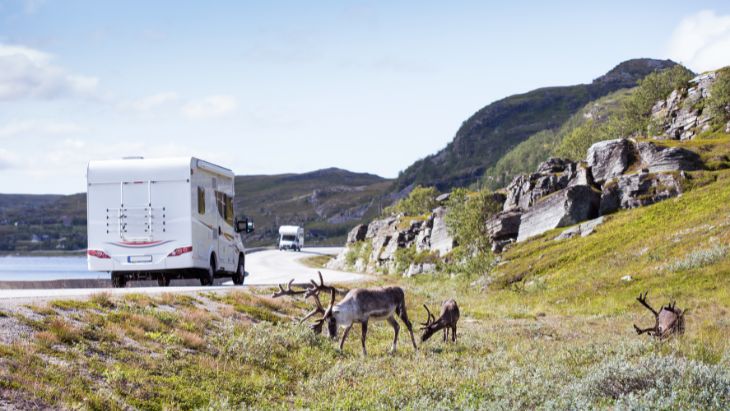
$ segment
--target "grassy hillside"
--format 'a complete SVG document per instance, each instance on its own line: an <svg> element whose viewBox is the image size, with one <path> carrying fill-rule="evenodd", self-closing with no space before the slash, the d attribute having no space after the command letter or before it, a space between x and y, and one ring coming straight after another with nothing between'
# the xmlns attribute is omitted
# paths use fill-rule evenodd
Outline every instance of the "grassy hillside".
<svg viewBox="0 0 730 411"><path fill-rule="evenodd" d="M56 195L28 195L0 194L0 252L9 251L26 252L40 250L74 250L86 248L86 199L85 194L77 194L68 196Z"/></svg>
<svg viewBox="0 0 730 411"><path fill-rule="evenodd" d="M435 308L445 298L456 298L462 310L457 344L445 344L436 336L414 352L402 326L398 354L387 354L393 330L383 322L369 325L368 358L361 358L359 326L354 327L342 353L333 342L289 321L303 315L313 304L291 299L271 300L266 289L152 298L135 294L117 300L101 294L87 302L61 301L18 309L0 308L0 371L0 404L116 409L131 407L149 409L238 408L244 405L259 409L352 409L375 408L437 409L589 409L727 409L730 404L730 288L730 170L692 172L692 190L675 199L611 215L590 237L553 241L559 229L508 249L489 277L428 275L411 278L381 277L371 284L398 284L406 289L409 315L414 322L426 320L422 302ZM649 290L649 302L657 308L671 299L688 312L685 335L662 342L636 335L631 325L650 326L654 317L634 300L639 293ZM730 146L730 134L692 143L708 156ZM25 328L28 338L18 338L17 324Z"/></svg>
<svg viewBox="0 0 730 411"><path fill-rule="evenodd" d="M379 214L382 207L389 205L391 200L385 194L392 187L392 181L371 174L350 172L338 169L326 169L309 173L253 176L237 176L236 181L236 209L254 219L256 226L256 233L247 237L247 245L273 245L278 237L278 226L283 225L301 225L305 227L305 242L324 244L342 244L349 229L361 222L370 220Z"/></svg>
<svg viewBox="0 0 730 411"><path fill-rule="evenodd" d="M634 87L638 81L654 71L673 66L674 62L648 59L635 59L620 64L606 74L587 84L563 87L542 88L496 101L478 111L462 124L452 141L442 151L418 161L403 171L396 181L398 189L412 184L437 187L442 192L454 187L464 187L479 181L487 169L495 165L507 152L536 133L546 130L557 130L575 113L588 103L620 89Z"/></svg>
<svg viewBox="0 0 730 411"><path fill-rule="evenodd" d="M491 167L487 169L481 182L487 188L494 190L505 187L519 174L529 174L534 172L539 164L552 156L558 155L563 145L563 141L573 139L573 134L594 132L596 127L618 112L622 104L630 95L634 89L621 89L587 104L573 115L556 130L548 129L534 134L524 141L518 144L504 155Z"/></svg>

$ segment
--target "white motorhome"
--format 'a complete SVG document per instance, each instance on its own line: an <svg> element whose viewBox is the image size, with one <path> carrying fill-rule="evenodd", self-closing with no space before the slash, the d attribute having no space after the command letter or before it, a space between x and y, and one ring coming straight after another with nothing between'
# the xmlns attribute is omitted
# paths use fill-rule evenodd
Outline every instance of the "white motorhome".
<svg viewBox="0 0 730 411"><path fill-rule="evenodd" d="M147 159L136 157L114 160L88 162L87 183L88 270L110 272L114 287L124 287L128 280L157 280L160 286L168 286L171 279L196 278L204 285L212 285L216 277L231 277L235 285L243 284L245 273L245 254L240 232L253 232L253 223L247 220L234 218L234 174L231 170L196 158L177 158Z"/></svg>
<svg viewBox="0 0 730 411"><path fill-rule="evenodd" d="M284 250L288 249L296 251L300 251L304 244L304 228L297 226L290 226L286 225L280 227L279 230L280 237L279 244L279 249Z"/></svg>

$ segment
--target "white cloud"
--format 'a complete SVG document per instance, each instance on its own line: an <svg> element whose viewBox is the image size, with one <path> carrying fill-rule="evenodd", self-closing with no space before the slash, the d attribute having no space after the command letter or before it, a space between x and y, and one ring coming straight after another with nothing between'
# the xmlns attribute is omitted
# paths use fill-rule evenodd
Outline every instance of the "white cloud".
<svg viewBox="0 0 730 411"><path fill-rule="evenodd" d="M120 104L122 108L142 112L147 112L164 105L178 101L179 97L177 93L173 92L162 92Z"/></svg>
<svg viewBox="0 0 730 411"><path fill-rule="evenodd" d="M221 95L215 95L206 97L198 101L192 101L186 104L182 108L182 113L186 116L193 119L201 119L219 117L228 114L236 109L237 105L237 102L235 98L231 96Z"/></svg>
<svg viewBox="0 0 730 411"><path fill-rule="evenodd" d="M47 135L71 134L86 131L83 127L75 123L69 122L48 122L48 123L36 121L25 121L21 122L16 122L3 125L0 125L0 138L6 137L23 136L32 136L40 134Z"/></svg>
<svg viewBox="0 0 730 411"><path fill-rule="evenodd" d="M704 10L684 18L675 29L669 43L669 57L687 66L691 69L699 72L721 68L730 64L730 15L719 15L713 11Z"/></svg>
<svg viewBox="0 0 730 411"><path fill-rule="evenodd" d="M34 98L43 99L74 96L90 97L95 94L98 83L98 78L69 73L61 67L54 64L52 55L35 49L16 45L8 45L0 43L0 100L17 100L27 98Z"/></svg>

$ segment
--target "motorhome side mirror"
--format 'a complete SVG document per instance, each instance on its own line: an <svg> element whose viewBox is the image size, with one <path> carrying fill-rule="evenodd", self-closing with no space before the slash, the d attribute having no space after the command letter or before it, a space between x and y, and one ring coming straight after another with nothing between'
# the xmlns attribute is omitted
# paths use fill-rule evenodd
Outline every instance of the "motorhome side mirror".
<svg viewBox="0 0 730 411"><path fill-rule="evenodd" d="M250 233L254 231L254 223L248 219L237 219L235 222L235 231L238 233L244 232L246 233Z"/></svg>

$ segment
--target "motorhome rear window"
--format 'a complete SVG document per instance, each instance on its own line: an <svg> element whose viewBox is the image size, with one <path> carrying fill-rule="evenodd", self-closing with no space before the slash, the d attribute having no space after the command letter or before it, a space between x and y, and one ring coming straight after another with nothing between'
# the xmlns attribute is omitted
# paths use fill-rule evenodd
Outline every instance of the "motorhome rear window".
<svg viewBox="0 0 730 411"><path fill-rule="evenodd" d="M204 188L198 186L197 191L197 195L198 213L202 215L204 215L206 210L205 209L205 192Z"/></svg>
<svg viewBox="0 0 730 411"><path fill-rule="evenodd" d="M284 235L282 238L282 240L287 241L295 241L296 239L297 238L293 235Z"/></svg>

